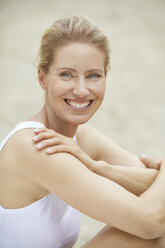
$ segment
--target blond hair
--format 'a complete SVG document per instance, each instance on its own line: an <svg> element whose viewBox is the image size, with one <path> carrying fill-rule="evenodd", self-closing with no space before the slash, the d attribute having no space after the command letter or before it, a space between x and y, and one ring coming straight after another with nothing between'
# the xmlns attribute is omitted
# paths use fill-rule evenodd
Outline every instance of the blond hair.
<svg viewBox="0 0 165 248"><path fill-rule="evenodd" d="M108 39L97 26L92 23L87 17L79 16L74 16L70 18L64 18L56 21L47 29L43 35L39 51L39 62L38 67L46 73L48 73L50 65L52 64L54 57L55 50L64 45L66 45L72 42L81 42L94 45L95 47L99 49L104 53L105 57L105 75L110 68L109 59L110 54L109 43Z"/></svg>

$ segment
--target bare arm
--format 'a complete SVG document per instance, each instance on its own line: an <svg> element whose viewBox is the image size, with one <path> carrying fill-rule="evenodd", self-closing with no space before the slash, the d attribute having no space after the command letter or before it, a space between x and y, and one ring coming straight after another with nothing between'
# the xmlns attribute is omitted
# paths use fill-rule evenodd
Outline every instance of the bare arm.
<svg viewBox="0 0 165 248"><path fill-rule="evenodd" d="M48 154L59 152L67 152L78 158L85 166L95 173L102 176L114 181L129 191L137 195L142 194L152 184L155 179L157 175L157 170L153 169L149 169L141 167L137 167L136 160L138 159L134 155L131 155L131 162L133 163L132 157L135 157L135 162L136 166L119 166L111 165L104 161L97 161L93 159L79 147L73 139L64 136L55 132L55 131L47 129L40 129L37 133L38 135L34 141L39 147L38 149L40 150L48 147ZM125 160L129 160L129 157L125 155ZM138 160L140 165L141 165L140 159ZM120 152L119 155L120 157Z"/></svg>
<svg viewBox="0 0 165 248"><path fill-rule="evenodd" d="M152 184L156 177L159 172L155 169L149 169L142 163L138 157L132 154L121 147L109 138L103 134L96 130L86 125L80 127L77 133L77 137L80 147L94 159L94 160L99 161L98 166L93 166L96 173L112 180L119 184L134 194L139 195L145 191ZM107 166L111 164L113 166Z"/></svg>
<svg viewBox="0 0 165 248"><path fill-rule="evenodd" d="M160 229L156 228L159 223L158 215L163 216L162 210L165 206L164 199L160 198L165 192L165 183L164 179L165 169L163 166L159 174L159 179L154 181L154 187L150 190L144 193L143 197L138 197L124 189L124 188L112 181L93 173L81 163L78 159L71 155L66 153L57 153L50 156L46 155L44 151L36 151L35 147L31 145L31 139L32 135L31 131L27 130L14 142L12 153L18 155L18 161L20 173L23 173L30 178L41 185L49 191L54 193L66 202L87 215L100 221L104 222L117 228L143 238L149 239L161 236L165 229L165 224L161 222ZM160 209L155 205L155 201L159 202ZM157 190L161 190L161 194L157 194ZM24 134L29 131L28 135Z"/></svg>
<svg viewBox="0 0 165 248"><path fill-rule="evenodd" d="M18 170L27 177L39 184L50 192L55 193L58 197L85 214L100 221L104 222L126 232L133 234L142 238L149 239L155 238L161 236L165 230L165 224L163 221L159 227L160 219L163 219L165 213L161 211L165 206L164 199L160 198L165 192L165 184L164 177L165 169L163 166L159 173L159 180L155 179L153 190L150 190L146 196L144 192L143 197L138 197L124 189L124 188L112 181L93 173L81 163L78 159L71 155L66 153L57 153L49 156L43 151L36 151L35 146L31 146L31 139L33 135L31 130L23 130L20 135L16 134L10 142L13 140L13 148L9 156L15 156L17 153L17 160ZM157 190L161 190L161 194L157 194ZM160 209L155 203L155 201L159 203Z"/></svg>
<svg viewBox="0 0 165 248"><path fill-rule="evenodd" d="M117 183L129 191L135 194L136 195L140 195L145 191L148 189L155 179L158 173L158 171L153 169L141 168L121 166L111 166L103 161L99 161L99 166L96 167L96 173L113 181Z"/></svg>
<svg viewBox="0 0 165 248"><path fill-rule="evenodd" d="M160 168L160 160L146 157L140 157L140 160L149 168L129 167L123 166L109 166L106 162L102 161L99 162L100 166L97 166L96 170L97 173L110 179L114 181L122 186L131 192L137 195L141 194L149 188L154 181L157 175L158 175L158 171Z"/></svg>

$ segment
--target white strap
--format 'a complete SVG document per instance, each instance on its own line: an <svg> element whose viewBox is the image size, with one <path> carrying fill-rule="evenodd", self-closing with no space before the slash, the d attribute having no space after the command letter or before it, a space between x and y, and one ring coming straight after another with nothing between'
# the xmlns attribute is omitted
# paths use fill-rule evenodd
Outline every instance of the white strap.
<svg viewBox="0 0 165 248"><path fill-rule="evenodd" d="M0 152L1 152L6 143L11 136L18 131L22 129L31 128L38 128L45 127L42 123L38 122L26 121L27 122L22 122L17 125L16 126L2 141L0 144Z"/></svg>

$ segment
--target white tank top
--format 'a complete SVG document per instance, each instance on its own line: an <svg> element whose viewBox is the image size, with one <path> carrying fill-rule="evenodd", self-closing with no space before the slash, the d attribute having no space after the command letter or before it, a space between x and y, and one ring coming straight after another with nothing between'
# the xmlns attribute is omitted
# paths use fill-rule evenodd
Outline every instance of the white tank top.
<svg viewBox="0 0 165 248"><path fill-rule="evenodd" d="M54 194L51 193L46 196L35 202L25 207L16 209L4 209L0 204L0 248L71 248L74 244L78 237L80 229L80 213L75 209L68 205ZM2 150L7 141L13 134L19 130L27 128L37 128L44 127L44 125L38 122L23 122L18 124L0 144L0 151Z"/></svg>

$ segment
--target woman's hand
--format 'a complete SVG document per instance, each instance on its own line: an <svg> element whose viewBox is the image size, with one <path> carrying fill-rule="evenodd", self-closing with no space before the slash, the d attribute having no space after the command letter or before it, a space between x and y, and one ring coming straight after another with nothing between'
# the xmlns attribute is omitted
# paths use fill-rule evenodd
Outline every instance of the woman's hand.
<svg viewBox="0 0 165 248"><path fill-rule="evenodd" d="M78 148L75 142L72 138L70 138L58 133L51 129L44 128L41 128L34 130L35 135L32 140L36 145L37 150L40 150L45 149L46 153L48 154L52 154L58 152L64 152L76 154L79 152Z"/></svg>
<svg viewBox="0 0 165 248"><path fill-rule="evenodd" d="M161 160L153 158L148 157L145 155L141 155L140 158L141 162L142 162L149 168L155 169L159 170L160 168Z"/></svg>
<svg viewBox="0 0 165 248"><path fill-rule="evenodd" d="M80 160L86 167L92 171L95 171L95 167L97 166L97 161L92 160L78 145L73 139L58 133L51 129L44 128L41 128L34 130L35 135L32 140L36 145L37 150L40 150L45 149L45 152L48 154L53 154L59 152L64 152L72 154L74 156Z"/></svg>

